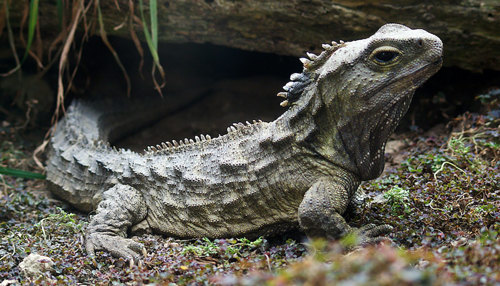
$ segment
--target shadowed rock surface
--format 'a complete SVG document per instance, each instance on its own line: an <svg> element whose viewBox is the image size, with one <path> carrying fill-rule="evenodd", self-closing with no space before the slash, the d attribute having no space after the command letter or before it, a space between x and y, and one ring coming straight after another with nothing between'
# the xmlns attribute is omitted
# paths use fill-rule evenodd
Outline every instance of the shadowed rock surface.
<svg viewBox="0 0 500 286"><path fill-rule="evenodd" d="M436 2L413 0L358 1L354 0L326 1L304 1L294 0L286 1L262 0L258 1L192 0L180 1L158 0L159 41L182 43L188 42L199 43L210 43L249 50L297 56L318 47L318 43L334 40L350 40L369 37L384 23L399 23L414 28L422 28L440 37L444 44L444 64L476 71L487 69L500 70L500 1L493 0L485 1L481 0ZM128 29L126 25L116 31L112 28L122 24L128 13L128 0L100 1L108 34L130 37ZM54 37L58 29L55 1L45 1L40 4L40 21L46 46L51 42L47 40ZM12 26L19 27L23 1L12 1ZM142 35L142 27L136 25L135 29ZM115 1L120 4L120 12L115 5ZM135 7L137 16L139 9Z"/></svg>

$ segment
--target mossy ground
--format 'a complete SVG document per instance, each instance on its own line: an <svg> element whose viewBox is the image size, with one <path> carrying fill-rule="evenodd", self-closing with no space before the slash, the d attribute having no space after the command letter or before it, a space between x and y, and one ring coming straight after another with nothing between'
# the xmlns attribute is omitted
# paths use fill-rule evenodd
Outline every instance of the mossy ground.
<svg viewBox="0 0 500 286"><path fill-rule="evenodd" d="M130 266L128 262L99 252L95 259L86 256L83 241L83 231L88 221L87 215L75 212L62 202L48 198L44 181L21 179L5 176L0 178L0 283L5 280L15 280L22 284L74 284L83 283L93 285L153 283L163 285L177 284L272 285L329 285L342 282L352 285L430 285L459 284L468 285L500 283L500 240L498 236L500 229L500 171L500 144L498 106L490 104L483 115L467 113L451 121L437 133L411 133L396 136L404 147L389 155L386 171L379 179L361 185L370 198L362 214L350 222L354 225L362 225L369 222L390 224L396 228L391 235L394 245L361 248L350 252L345 250L351 241L329 242L319 240L308 242L290 238L259 239L255 240L235 239L180 241L153 235L146 235L134 238L146 245L148 253L140 265ZM34 166L29 158L32 151L9 127L1 127L0 166L33 170ZM51 258L54 262L53 270L34 277L26 277L17 266L29 253L37 253Z"/></svg>

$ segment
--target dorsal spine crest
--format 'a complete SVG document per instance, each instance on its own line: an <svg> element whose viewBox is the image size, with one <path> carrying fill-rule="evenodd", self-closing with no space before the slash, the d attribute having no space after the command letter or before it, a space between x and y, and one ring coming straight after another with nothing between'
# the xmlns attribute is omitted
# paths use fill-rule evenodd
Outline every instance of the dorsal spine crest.
<svg viewBox="0 0 500 286"><path fill-rule="evenodd" d="M214 140L210 135L204 135L202 134L198 136L195 136L194 140L186 138L178 141L174 140L160 143L155 146L149 146L143 151L147 155L164 154L168 154L178 150L182 148L191 147L195 145L202 144L209 141ZM263 121L261 120L253 120L253 124L247 121L244 123L239 122L232 125L227 128L227 133L223 135L219 135L216 139L219 139L225 142L228 140L237 138L243 134L247 134L255 130L262 125Z"/></svg>

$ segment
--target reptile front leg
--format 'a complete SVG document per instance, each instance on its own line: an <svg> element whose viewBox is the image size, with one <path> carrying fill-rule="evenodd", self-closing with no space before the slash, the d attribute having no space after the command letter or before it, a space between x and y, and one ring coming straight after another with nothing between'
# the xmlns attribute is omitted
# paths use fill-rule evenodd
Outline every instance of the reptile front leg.
<svg viewBox="0 0 500 286"><path fill-rule="evenodd" d="M393 229L388 225L375 226L374 224L368 224L358 229L350 227L342 216L348 207L351 199L348 190L343 185L340 180L335 180L332 178L322 178L312 185L306 193L299 207L298 213L299 219L299 224L308 237L323 237L337 239L342 237L350 233L354 233L357 235L359 244L362 245L374 243L388 239L380 235L388 233Z"/></svg>
<svg viewBox="0 0 500 286"><path fill-rule="evenodd" d="M136 224L143 220L147 214L147 207L141 194L135 188L125 185L118 184L103 193L103 199L99 204L96 211L96 215L92 217L86 231L86 247L87 251L90 255L94 255L96 250L104 250L109 252L116 257L123 257L129 260L133 260L138 261L145 252L143 245L127 238L127 231L131 226Z"/></svg>

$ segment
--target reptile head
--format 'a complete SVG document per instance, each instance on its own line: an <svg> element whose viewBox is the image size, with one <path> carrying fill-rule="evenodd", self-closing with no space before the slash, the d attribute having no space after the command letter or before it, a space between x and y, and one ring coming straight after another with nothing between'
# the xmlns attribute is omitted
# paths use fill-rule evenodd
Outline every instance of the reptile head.
<svg viewBox="0 0 500 286"><path fill-rule="evenodd" d="M394 130L408 108L415 89L441 68L443 44L439 38L423 30L413 30L405 26L396 24L387 24L382 27L371 37L363 40L346 43L340 48L316 71L319 95L324 103L330 119L335 123L345 149L357 167L358 173L363 180L375 178L383 171L385 144L389 136Z"/></svg>
<svg viewBox="0 0 500 286"><path fill-rule="evenodd" d="M314 118L319 129L325 129L320 136L333 137L338 139L322 140L334 144L334 149L348 155L349 166L345 166L357 173L363 180L375 178L383 171L385 143L407 110L415 89L441 68L443 44L439 38L423 30L413 30L400 24L388 24L383 26L372 36L366 39L338 44L332 47L327 45L325 52L318 56L308 54L312 61L303 59L304 67L303 75L312 83L304 89L304 94L310 87L317 101L316 106L322 106L315 112L322 114ZM289 94L293 95L294 88L299 85L289 84L290 88ZM328 134L329 129L332 134Z"/></svg>

